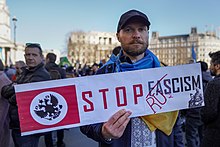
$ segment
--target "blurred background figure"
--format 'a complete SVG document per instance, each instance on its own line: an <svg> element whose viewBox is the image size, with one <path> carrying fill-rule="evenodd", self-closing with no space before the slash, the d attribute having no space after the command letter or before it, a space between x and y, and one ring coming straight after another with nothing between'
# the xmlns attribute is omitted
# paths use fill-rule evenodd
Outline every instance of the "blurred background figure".
<svg viewBox="0 0 220 147"><path fill-rule="evenodd" d="M4 70L9 79L12 80L12 77L16 74L16 70L14 66L14 65L11 64L9 67L7 65L6 68Z"/></svg>
<svg viewBox="0 0 220 147"><path fill-rule="evenodd" d="M56 61L56 56L57 58L56 54L52 53L48 53L46 56L45 63L46 61L45 67L47 70L47 71L51 72L49 71L54 70L58 71L61 77L61 79L62 79L66 78L66 74L65 70L55 63Z"/></svg>
<svg viewBox="0 0 220 147"><path fill-rule="evenodd" d="M201 119L201 107L197 108L188 109L184 112L186 112L185 117L185 131L187 147L199 147L201 143L203 137L203 133L204 125ZM203 90L205 90L206 86L208 83L208 82L212 80L212 76L211 76L210 72L206 71L208 70L208 65L206 62L202 61L198 61L197 63L200 63L201 67L202 75L203 86ZM190 62L193 63L195 62Z"/></svg>
<svg viewBox="0 0 220 147"><path fill-rule="evenodd" d="M91 69L89 75L95 75L96 71L99 69L99 65L96 63L94 63L91 67Z"/></svg>
<svg viewBox="0 0 220 147"><path fill-rule="evenodd" d="M100 59L99 67L102 67L106 62L105 58L104 60L103 58L101 61Z"/></svg>
<svg viewBox="0 0 220 147"><path fill-rule="evenodd" d="M197 62L201 64L202 77L203 83L203 89L204 91L209 81L211 81L213 79L211 75L210 71L208 71L208 64L206 62L202 61L199 61Z"/></svg>
<svg viewBox="0 0 220 147"><path fill-rule="evenodd" d="M22 72L22 68L25 68L26 66L25 62L20 60L21 61L16 61L15 63L15 67L16 71L15 75L12 76L12 81L16 81L16 79L20 76Z"/></svg>
<svg viewBox="0 0 220 147"><path fill-rule="evenodd" d="M8 115L9 104L5 98L3 98L0 94L0 147L9 147L10 141L10 137L9 120L9 113ZM11 83L11 82L4 72L4 66L1 59L0 60L0 92L2 91L2 87Z"/></svg>
<svg viewBox="0 0 220 147"><path fill-rule="evenodd" d="M86 76L90 75L91 67L89 65L88 66L86 62L82 67L83 68L79 68L78 71L79 75L82 76Z"/></svg>
<svg viewBox="0 0 220 147"><path fill-rule="evenodd" d="M76 73L76 69L75 71L73 66L69 66L67 67L66 68L66 78L70 78L79 77L79 73L77 71Z"/></svg>
<svg viewBox="0 0 220 147"><path fill-rule="evenodd" d="M61 79L67 78L66 77L66 71L54 62L56 62L56 54L52 53L48 53L46 56L45 63L46 61L45 67L46 69L50 74L52 80ZM59 130L55 131L49 132L45 134L45 141L46 147L53 147L54 145L54 140L58 140L57 141L55 144L55 146L59 147L63 147L65 146L64 139L64 130ZM53 136L55 136L55 139L53 139Z"/></svg>

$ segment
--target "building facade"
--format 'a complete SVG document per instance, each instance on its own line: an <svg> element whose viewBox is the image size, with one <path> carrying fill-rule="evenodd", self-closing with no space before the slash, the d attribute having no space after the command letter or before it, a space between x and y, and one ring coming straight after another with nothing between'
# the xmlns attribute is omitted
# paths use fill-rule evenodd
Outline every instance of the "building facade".
<svg viewBox="0 0 220 147"><path fill-rule="evenodd" d="M10 66L8 65L13 64L18 60L24 60L24 45L16 43L15 42L11 40L11 31L10 18L10 14L8 8L6 4L6 0L0 0L0 59L2 60L4 64Z"/></svg>
<svg viewBox="0 0 220 147"><path fill-rule="evenodd" d="M210 64L209 52L214 52L220 50L220 38L216 34L216 32L212 31L207 31L203 33L198 33L196 27L192 27L190 33L181 35L165 36L159 36L159 32L152 32L152 35L150 39L149 49L155 53L158 56L159 60L167 65L171 66L189 63L192 59L192 46L196 54L196 61L204 61ZM68 47L68 56L69 60L73 65L77 62L83 64L88 63L86 64L91 64L95 62L98 63L102 60L108 60L113 48L120 45L116 38L115 33L97 32L85 32L80 31L76 32L72 32L69 38Z"/></svg>
<svg viewBox="0 0 220 147"><path fill-rule="evenodd" d="M152 35L149 48L158 56L159 60L166 64L170 66L189 63L189 61L193 59L192 56L192 46L194 46L194 48L196 55L196 60L199 61L204 61L208 63L209 64L210 63L210 59L208 53L210 52L214 52L220 50L220 41L219 36L216 35L216 32L212 31L208 31L204 33L198 33L196 27L192 27L194 28L191 28L191 32L188 34L169 36L159 36L159 32L152 32Z"/></svg>
<svg viewBox="0 0 220 147"><path fill-rule="evenodd" d="M117 40L115 33L100 32L96 32L90 31L92 32L75 31L77 32L72 32L69 38L68 45L68 58L70 62L74 65L75 63L86 64L84 63L91 65L94 63L100 63L100 61L107 60L111 54L113 48L119 45L119 43Z"/></svg>

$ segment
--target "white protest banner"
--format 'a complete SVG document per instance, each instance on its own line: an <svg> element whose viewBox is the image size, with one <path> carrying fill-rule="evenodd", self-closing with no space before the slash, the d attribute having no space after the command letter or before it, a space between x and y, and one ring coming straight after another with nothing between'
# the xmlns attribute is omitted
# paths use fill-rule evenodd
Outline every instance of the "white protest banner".
<svg viewBox="0 0 220 147"><path fill-rule="evenodd" d="M59 129L68 128L107 121L114 113L123 108L132 111L132 117L140 116L189 108L194 107L199 107L204 105L203 98L203 91L200 64L189 64L180 66L153 68L149 69L132 71L128 72L115 73L91 76L65 79L33 83L16 85L15 88L19 114L20 124L22 135L26 135L31 134L50 131Z"/></svg>

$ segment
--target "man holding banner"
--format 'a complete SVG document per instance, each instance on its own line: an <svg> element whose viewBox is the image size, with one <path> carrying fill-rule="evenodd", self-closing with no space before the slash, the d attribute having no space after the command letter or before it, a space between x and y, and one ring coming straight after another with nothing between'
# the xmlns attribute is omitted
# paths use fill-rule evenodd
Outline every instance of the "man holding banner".
<svg viewBox="0 0 220 147"><path fill-rule="evenodd" d="M184 146L182 143L182 133L180 127L178 123L178 111L157 114L139 117L129 118L132 112L122 109L114 114L107 122L85 126L80 128L82 132L89 137L99 142L100 147L157 147L165 147ZM148 48L149 31L150 23L147 16L141 12L136 10L130 10L123 14L120 18L117 29L117 33L116 33L118 40L121 44L121 49L120 53L116 56L112 55L109 61L101 68L97 72L97 74L100 74L116 72L123 72L143 69L160 67L160 63L158 59Z"/></svg>
<svg viewBox="0 0 220 147"><path fill-rule="evenodd" d="M10 106L9 110L10 118L10 127L12 130L12 136L14 143L16 147L38 147L38 144L40 135L36 134L32 135L22 136L21 135L20 123L18 113L17 99L15 93L14 85L19 84L29 83L43 81L50 80L50 76L49 74L44 67L42 50L40 45L35 43L27 43L25 49L25 59L27 67L27 68L23 69L21 76L13 83L9 85L4 86L2 90L2 96L9 100ZM29 107L26 105L22 105L22 107Z"/></svg>

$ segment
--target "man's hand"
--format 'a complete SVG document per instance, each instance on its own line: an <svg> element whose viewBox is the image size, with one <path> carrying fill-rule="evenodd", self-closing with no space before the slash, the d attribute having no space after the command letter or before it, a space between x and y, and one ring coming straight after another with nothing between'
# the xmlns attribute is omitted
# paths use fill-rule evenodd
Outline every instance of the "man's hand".
<svg viewBox="0 0 220 147"><path fill-rule="evenodd" d="M126 127L130 120L129 115L130 117L131 113L130 111L127 111L123 109L121 110L120 110L113 115L107 122L103 124L102 129L102 134L105 139L116 139L120 138L123 134Z"/></svg>

